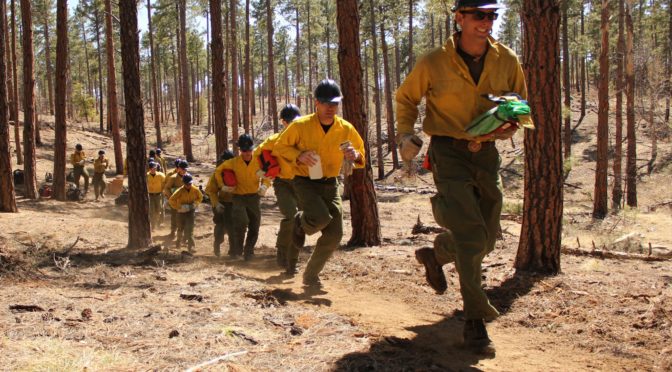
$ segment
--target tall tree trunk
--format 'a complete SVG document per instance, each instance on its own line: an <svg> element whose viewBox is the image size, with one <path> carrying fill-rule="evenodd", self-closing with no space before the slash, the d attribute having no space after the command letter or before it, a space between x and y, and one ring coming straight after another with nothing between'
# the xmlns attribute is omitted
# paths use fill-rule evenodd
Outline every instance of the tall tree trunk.
<svg viewBox="0 0 672 372"><path fill-rule="evenodd" d="M55 100L55 142L54 146L53 191L54 198L60 201L66 201L66 157L67 135L66 110L66 92L68 72L68 58L69 54L68 45L68 17L67 0L57 0L57 34L56 61Z"/></svg>
<svg viewBox="0 0 672 372"><path fill-rule="evenodd" d="M231 99L232 121L232 140L237 141L239 134L238 130L240 122L239 113L238 94L238 70L237 47L237 16L238 0L230 0L229 11L230 18L229 23L229 28L230 32L229 39L229 50L231 61L231 74L232 78L231 85ZM234 153L237 154L239 149L235 145L234 149Z"/></svg>
<svg viewBox="0 0 672 372"><path fill-rule="evenodd" d="M388 49L385 37L384 19L380 24L381 38L381 42L383 57L383 66L385 83L384 83L386 107L386 115L388 139L388 151L392 153L393 169L399 169L400 167L395 137L394 115L392 91L392 84L390 76L390 71L388 59Z"/></svg>
<svg viewBox="0 0 672 372"><path fill-rule="evenodd" d="M285 99L285 103L289 103L290 99L289 88L289 81L288 62L287 53L287 49L286 47L283 51L284 76L284 83Z"/></svg>
<svg viewBox="0 0 672 372"><path fill-rule="evenodd" d="M37 199L37 194L36 164L35 153L36 141L35 88L34 65L33 37L32 24L31 0L21 0L22 33L23 67L24 115L24 127L23 131L24 143L24 183L26 192L25 197L29 199Z"/></svg>
<svg viewBox="0 0 672 372"><path fill-rule="evenodd" d="M400 26L398 20L395 24L395 29L393 37L394 38L395 70L395 83L396 83L395 87L399 87L401 84L401 52L399 42L399 38L402 36L399 30Z"/></svg>
<svg viewBox="0 0 672 372"><path fill-rule="evenodd" d="M6 65L6 57L9 52L6 41L9 35L6 18L4 22L0 22L0 212L18 212L16 201L13 178L10 149L9 130L8 119L9 121L9 108L7 98L9 94L6 82L10 80L8 74L9 66ZM0 1L0 14L6 17L6 0ZM19 126L16 122L14 126ZM12 89L11 84L9 89Z"/></svg>
<svg viewBox="0 0 672 372"><path fill-rule="evenodd" d="M44 32L43 36L45 45L44 44L45 57L46 71L46 75L48 94L48 111L50 115L54 115L53 85L52 82L53 70L51 62L51 51L49 27L50 18L50 14L49 3L45 3L44 15Z"/></svg>
<svg viewBox="0 0 672 372"><path fill-rule="evenodd" d="M139 47L137 20L137 0L119 0L120 33L123 71L126 120L126 131L128 142L127 148L129 187L129 211L128 248L133 249L148 247L152 241L149 217L149 200L147 192L145 152L146 144L144 121L144 114L140 84L140 70Z"/></svg>
<svg viewBox="0 0 672 372"><path fill-rule="evenodd" d="M670 127L670 97L672 94L672 0L668 0L667 8L668 12L668 34L666 44L666 52L665 75L666 82L665 91L665 113L664 120L666 127Z"/></svg>
<svg viewBox="0 0 672 372"><path fill-rule="evenodd" d="M104 111L103 98L103 83L102 72L103 68L102 61L102 51L100 39L100 22L100 14L98 8L94 6L94 19L95 23L97 51L98 67L98 95L97 95L99 103L99 130L102 134L105 130L103 122Z"/></svg>
<svg viewBox="0 0 672 372"><path fill-rule="evenodd" d="M597 153L594 192L593 218L604 219L608 211L607 177L608 169L608 148L609 138L608 134L609 96L609 16L609 0L602 0L601 19L601 46L599 58L599 65L600 74L598 94L598 116L597 139Z"/></svg>
<svg viewBox="0 0 672 372"><path fill-rule="evenodd" d="M651 155L649 160L647 163L647 174L651 174L653 172L655 163L657 156L658 151L657 146L657 126L655 120L655 115L657 99L656 93L654 87L650 87L651 89L650 96L649 119L649 125L651 141Z"/></svg>
<svg viewBox="0 0 672 372"><path fill-rule="evenodd" d="M79 18L82 35L83 42L85 55L86 73L87 79L87 93L89 96L93 96L93 89L91 79L90 69L90 65L88 49L88 42L84 22ZM88 123L88 117L87 120Z"/></svg>
<svg viewBox="0 0 672 372"><path fill-rule="evenodd" d="M210 53L212 47L210 39L210 25L211 19L209 10L206 9L205 13L206 23L206 70L204 73L208 82L206 102L207 102L207 121L208 135L214 133L214 129L212 125L212 93L211 89L212 83L211 57Z"/></svg>
<svg viewBox="0 0 672 372"><path fill-rule="evenodd" d="M190 100L189 75L188 71L187 52L186 27L186 0L178 0L179 14L179 31L180 39L179 52L180 68L181 84L180 105L178 111L180 114L183 149L184 154L189 162L194 161L191 140L191 121L189 104Z"/></svg>
<svg viewBox="0 0 672 372"><path fill-rule="evenodd" d="M245 56L244 69L244 79L245 85L243 101L243 123L245 132L249 132L251 123L250 112L250 102L253 98L250 93L251 91L252 79L250 71L250 0L246 0L245 5L245 17L246 21L245 26L245 47L244 52Z"/></svg>
<svg viewBox="0 0 672 372"><path fill-rule="evenodd" d="M562 3L562 53L563 92L564 104L563 108L564 130L563 129L564 138L563 142L564 148L564 158L569 159L571 155L571 96L569 62L570 58L569 53L568 26L568 11L569 3L566 1Z"/></svg>
<svg viewBox="0 0 672 372"><path fill-rule="evenodd" d="M20 100L18 90L18 80L16 46L16 23L15 0L11 0L11 13L12 43L11 47L12 61L12 76L13 86L8 89L13 89L13 95L15 98L12 105L10 108L10 119L14 124L15 146L17 161L17 165L23 165L23 154L21 148L21 139L19 127L19 102Z"/></svg>
<svg viewBox="0 0 672 372"><path fill-rule="evenodd" d="M116 174L122 174L124 166L119 125L117 94L116 71L114 53L114 42L112 20L112 13L111 0L105 0L105 23L106 45L107 67L108 111L108 121L110 125L113 142Z"/></svg>
<svg viewBox="0 0 672 372"><path fill-rule="evenodd" d="M223 52L222 25L221 0L210 0L211 23L212 29L212 56L213 76L212 89L214 121L214 127L216 146L216 150L218 155L228 148L224 103L224 92L226 88L225 83Z"/></svg>
<svg viewBox="0 0 672 372"><path fill-rule="evenodd" d="M560 10L557 0L524 0L521 16L524 25L523 64L527 80L529 92L535 92L528 97L532 110L534 122L540 127L535 130L526 130L524 135L525 163L523 220L515 265L517 270L528 270L554 274L560 272L560 258L563 206L563 195L561 115L561 106L559 72L559 38Z"/></svg>
<svg viewBox="0 0 672 372"><path fill-rule="evenodd" d="M409 30L408 34L409 36L408 59L408 68L407 70L409 74L415 63L413 49L414 51L413 34L413 22L414 0L409 0L408 4L409 8L408 18Z"/></svg>
<svg viewBox="0 0 672 372"><path fill-rule="evenodd" d="M622 179L622 171L623 117L622 113L623 109L624 71L624 64L623 62L625 50L624 23L624 0L618 0L619 7L618 20L618 35L616 57L616 89L615 126L614 155L613 168L614 180L612 192L612 208L619 209L623 198Z"/></svg>
<svg viewBox="0 0 672 372"><path fill-rule="evenodd" d="M156 133L156 146L160 148L163 147L161 131L161 123L159 109L159 104L157 80L156 69L156 57L154 49L154 42L151 11L151 4L150 0L147 1L148 26L150 49L150 61L152 94L153 110L153 120Z"/></svg>
<svg viewBox="0 0 672 372"><path fill-rule="evenodd" d="M252 62L250 65L250 76L252 77L250 87L250 100L251 118L253 118L256 114L256 109L255 90L255 86L254 82L255 80L254 65ZM252 124L251 127L252 131L254 130L254 126Z"/></svg>
<svg viewBox="0 0 672 372"><path fill-rule="evenodd" d="M266 0L267 31L268 64L268 70L269 112L273 125L274 132L277 133L279 130L277 110L276 96L275 72L274 67L275 59L274 61L273 40L273 13L271 9L271 0Z"/></svg>
<svg viewBox="0 0 672 372"><path fill-rule="evenodd" d="M302 101L301 92L302 94L301 83L301 66L300 64L301 58L295 58L296 63L295 86L296 103L298 107L301 107ZM300 56L300 33L299 12L298 3L295 9L295 18L296 22L295 25L295 43L296 41L295 50L295 56Z"/></svg>
<svg viewBox="0 0 672 372"><path fill-rule="evenodd" d="M339 0L337 4L337 23L339 38L339 51L338 56L340 76L343 91L348 92L343 101L343 110L344 118L354 124L364 142L367 156L365 169L356 169L350 177L351 192L350 196L352 223L352 235L347 246L375 246L381 244L381 234L376 192L374 188L370 158L368 135L368 125L363 106L363 88L359 33L360 27L357 0Z"/></svg>
<svg viewBox="0 0 672 372"><path fill-rule="evenodd" d="M431 48L433 49L436 47L435 42L435 30L434 19L434 15L432 12L430 15L430 28L431 28L430 32Z"/></svg>
<svg viewBox="0 0 672 372"><path fill-rule="evenodd" d="M627 4L625 8L626 39L625 60L625 79L627 138L626 178L626 202L629 207L637 207L637 181L636 150L635 101L634 52L633 42L634 34L633 36L632 8L633 0L627 0Z"/></svg>
<svg viewBox="0 0 672 372"><path fill-rule="evenodd" d="M311 23L311 0L306 1L306 13L307 17L306 22L308 50L308 62L309 66L308 71L308 78L307 105L309 109L313 103L313 95L312 95L314 87L313 84L313 65L314 67L313 55L311 31L312 24Z"/></svg>
<svg viewBox="0 0 672 372"><path fill-rule="evenodd" d="M581 97L581 103L580 116L577 125L585 118L586 112L587 87L586 80L586 57L585 52L581 51L580 60L580 69ZM584 7L581 7L580 12L580 32L582 41L585 36Z"/></svg>
<svg viewBox="0 0 672 372"><path fill-rule="evenodd" d="M370 21L373 61L373 68L374 90L373 95L375 107L376 133L377 160L378 170L378 179L383 179L385 175L383 152L383 148L381 116L380 88L379 71L379 59L376 32L376 25L374 1L373 0L369 0L370 12Z"/></svg>

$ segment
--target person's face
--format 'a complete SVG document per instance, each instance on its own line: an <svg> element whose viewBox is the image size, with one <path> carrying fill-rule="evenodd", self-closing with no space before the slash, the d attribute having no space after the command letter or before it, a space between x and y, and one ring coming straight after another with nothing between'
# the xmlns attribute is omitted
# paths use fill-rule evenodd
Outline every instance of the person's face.
<svg viewBox="0 0 672 372"><path fill-rule="evenodd" d="M177 168L177 172L180 176L184 176L182 175L186 174L186 169L181 168Z"/></svg>
<svg viewBox="0 0 672 372"><path fill-rule="evenodd" d="M248 162L252 160L252 157L253 153L252 149L248 149L250 150L241 150L241 156L244 161Z"/></svg>
<svg viewBox="0 0 672 372"><path fill-rule="evenodd" d="M185 184L184 185L185 189L188 190L190 189L192 184L191 183L187 183Z"/></svg>
<svg viewBox="0 0 672 372"><path fill-rule="evenodd" d="M321 120L325 122L325 119L333 119L336 114L337 114L338 110L339 103L330 103L332 102L326 103L320 102L319 100L315 100L316 112Z"/></svg>
<svg viewBox="0 0 672 372"><path fill-rule="evenodd" d="M152 175L156 174L156 167L152 167L154 168L150 168L150 172Z"/></svg>
<svg viewBox="0 0 672 372"><path fill-rule="evenodd" d="M463 35L480 39L486 39L491 34L494 21L498 16L498 15L493 9L463 8L456 12L456 21L458 25L460 25Z"/></svg>

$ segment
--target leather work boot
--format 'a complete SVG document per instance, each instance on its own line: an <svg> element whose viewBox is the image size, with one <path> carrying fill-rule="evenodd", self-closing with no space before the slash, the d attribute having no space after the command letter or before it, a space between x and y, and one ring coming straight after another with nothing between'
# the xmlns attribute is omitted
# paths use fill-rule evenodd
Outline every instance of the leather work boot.
<svg viewBox="0 0 672 372"><path fill-rule="evenodd" d="M491 346L492 341L489 339L484 320L482 319L469 319L471 320L466 320L463 331L464 345L465 347L475 349L481 349Z"/></svg>
<svg viewBox="0 0 672 372"><path fill-rule="evenodd" d="M301 216L298 212L295 217L295 224L293 234L293 242L297 248L297 249L301 249L304 246L305 242L305 233L302 227L301 226Z"/></svg>
<svg viewBox="0 0 672 372"><path fill-rule="evenodd" d="M294 275L298 273L297 266L297 260L289 260L287 263L285 274L286 274L293 277Z"/></svg>
<svg viewBox="0 0 672 372"><path fill-rule="evenodd" d="M437 261L434 254L434 249L426 247L415 251L416 260L425 267L426 280L430 287L434 289L437 294L443 294L447 288L447 283L446 278L441 266Z"/></svg>
<svg viewBox="0 0 672 372"><path fill-rule="evenodd" d="M276 258L276 262L278 265L279 266L285 268L287 267L287 261L284 253L283 250L279 249L278 248Z"/></svg>

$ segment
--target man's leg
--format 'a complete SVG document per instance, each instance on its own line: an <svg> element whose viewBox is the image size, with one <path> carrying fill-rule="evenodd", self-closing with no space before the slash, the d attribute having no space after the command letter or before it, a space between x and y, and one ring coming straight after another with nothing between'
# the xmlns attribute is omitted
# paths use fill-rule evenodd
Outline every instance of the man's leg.
<svg viewBox="0 0 672 372"><path fill-rule="evenodd" d="M330 218L330 222L321 230L321 235L309 260L307 263L303 278L305 284L312 284L319 283L319 274L323 269L327 261L333 253L339 247L343 234L342 205L341 198L338 192L337 182L333 184L322 185L320 195L322 202L327 208L327 212Z"/></svg>
<svg viewBox="0 0 672 372"><path fill-rule="evenodd" d="M84 193L86 193L88 192L89 184L89 176L88 171L84 168L82 168L82 175L84 178Z"/></svg>
<svg viewBox="0 0 672 372"><path fill-rule="evenodd" d="M248 224L247 235L244 248L244 254L246 258L254 255L254 248L258 239L261 218L260 203L260 195L255 195L246 197L246 212L249 221Z"/></svg>
<svg viewBox="0 0 672 372"><path fill-rule="evenodd" d="M195 249L195 243L193 235L195 220L195 210L191 210L184 214L184 227L185 241L187 242L188 250L192 253ZM157 215L158 217L158 212Z"/></svg>
<svg viewBox="0 0 672 372"><path fill-rule="evenodd" d="M213 246L214 250L214 254L218 257L220 256L220 248L223 241L226 227L225 228L224 213L219 213L213 209L213 215L214 231L213 236L214 234L214 242Z"/></svg>
<svg viewBox="0 0 672 372"><path fill-rule="evenodd" d="M73 172L74 182L79 190L80 187L80 180L82 173L82 171L83 167L79 166L74 166L73 168Z"/></svg>
<svg viewBox="0 0 672 372"><path fill-rule="evenodd" d="M279 209L282 215L282 218L276 242L277 254L277 260L279 265L284 267L291 263L295 267L299 255L299 251L293 243L294 218L298 210L297 205L296 197L292 183L289 180L277 179L274 182L274 187Z"/></svg>
<svg viewBox="0 0 672 372"><path fill-rule="evenodd" d="M182 242L183 244L183 237L184 231L185 219L184 217L185 213L177 213L176 211L176 226L177 232L176 247L180 249Z"/></svg>
<svg viewBox="0 0 672 372"><path fill-rule="evenodd" d="M245 234L249 223L249 219L247 213L244 202L241 196L234 196L232 212L233 216L235 216L233 223L232 235L231 240L233 241L232 254L235 256L243 254L243 246L245 238Z"/></svg>

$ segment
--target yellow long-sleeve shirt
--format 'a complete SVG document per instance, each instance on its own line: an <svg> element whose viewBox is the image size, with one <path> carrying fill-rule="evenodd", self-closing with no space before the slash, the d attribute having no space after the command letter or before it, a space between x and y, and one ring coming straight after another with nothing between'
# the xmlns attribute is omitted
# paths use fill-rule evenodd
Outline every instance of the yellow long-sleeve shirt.
<svg viewBox="0 0 672 372"><path fill-rule="evenodd" d="M468 139L473 138L464 130L476 117L493 107L496 104L481 96L485 94L500 95L511 92L519 94L525 100L527 96L527 90L522 69L517 57L513 51L492 38L488 38L489 48L485 58L483 70L478 83L475 84L464 61L456 49L458 34L454 34L443 47L434 50L422 57L398 89L396 94L398 133L414 134L413 128L418 116L418 106L422 98L426 97L426 116L423 122L423 131L429 135L449 136L460 139Z"/></svg>
<svg viewBox="0 0 672 372"><path fill-rule="evenodd" d="M147 172L147 183L148 193L153 194L162 192L165 180L165 175L161 172L157 172L153 175L149 172Z"/></svg>
<svg viewBox="0 0 672 372"><path fill-rule="evenodd" d="M163 157L156 155L155 158L161 166L162 168L162 172L166 173L167 172L168 172L166 160Z"/></svg>
<svg viewBox="0 0 672 372"><path fill-rule="evenodd" d="M86 156L84 151L76 151L70 156L71 164L74 166L79 166L80 161L85 160L86 160Z"/></svg>
<svg viewBox="0 0 672 372"><path fill-rule="evenodd" d="M105 157L99 157L94 160L93 166L94 164L94 172L97 173L104 173L107 169L109 166L109 162L107 158Z"/></svg>
<svg viewBox="0 0 672 372"><path fill-rule="evenodd" d="M298 156L304 151L313 150L320 156L324 178L337 177L340 171L344 157L339 145L345 141L350 141L355 150L361 155L355 164L355 168L363 168L365 164L365 152L363 140L353 125L336 115L334 121L329 130L325 133L316 114L312 114L300 118L291 123L279 137L274 146L273 155L293 165L296 176L308 176L308 167L304 164L296 164Z"/></svg>
<svg viewBox="0 0 672 372"><path fill-rule="evenodd" d="M170 197L168 201L171 207L179 213L187 212L181 210L182 205L189 204L193 205L195 207L199 205L202 202L203 196L199 189L193 185L187 190L186 186L182 186L175 191Z"/></svg>
<svg viewBox="0 0 672 372"><path fill-rule="evenodd" d="M260 168L258 158L254 155L248 165L240 155L224 162L217 167L215 171L215 177L218 187L220 188L224 185L223 178L223 172L225 169L232 170L236 177L237 184L232 194L241 195L252 194L258 192L261 181L268 186L270 185L270 181L266 179L262 179L255 174Z"/></svg>
<svg viewBox="0 0 672 372"><path fill-rule="evenodd" d="M280 173L278 174L278 178L290 180L294 178L295 172L294 165L283 158L276 156L277 159L280 166ZM259 145L255 151L255 155L260 155L262 151L273 151L278 140L282 132L276 133L270 136Z"/></svg>
<svg viewBox="0 0 672 372"><path fill-rule="evenodd" d="M176 190L178 188L182 186L183 186L182 177L178 173L174 173L169 177L166 178L164 184L163 191L166 196L166 197L170 197Z"/></svg>
<svg viewBox="0 0 672 372"><path fill-rule="evenodd" d="M205 189L206 194L209 196L213 207L216 205L216 201L223 202L232 202L232 195L233 194L221 191L221 189L218 185L214 172L210 177Z"/></svg>

